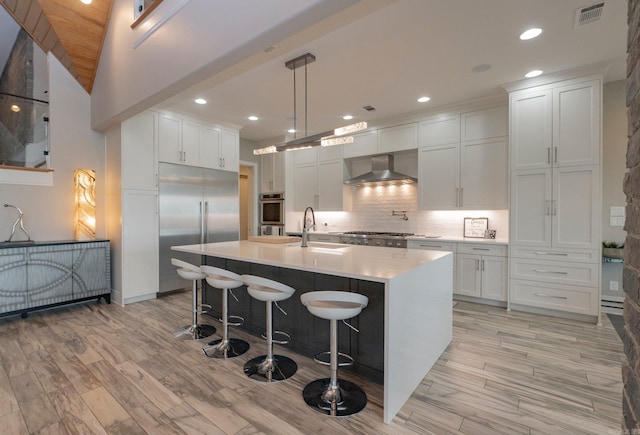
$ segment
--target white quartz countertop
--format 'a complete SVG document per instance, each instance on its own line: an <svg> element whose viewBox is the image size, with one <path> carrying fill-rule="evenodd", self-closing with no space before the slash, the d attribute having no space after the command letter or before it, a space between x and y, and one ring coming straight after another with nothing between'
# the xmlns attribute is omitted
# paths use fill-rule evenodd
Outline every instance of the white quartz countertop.
<svg viewBox="0 0 640 435"><path fill-rule="evenodd" d="M234 241L216 243L176 246L172 246L173 250L210 256L319 273L380 282L386 282L421 265L451 254L445 251L436 251L337 244L316 242L309 242L308 247L302 248L299 243L278 244L244 241Z"/></svg>

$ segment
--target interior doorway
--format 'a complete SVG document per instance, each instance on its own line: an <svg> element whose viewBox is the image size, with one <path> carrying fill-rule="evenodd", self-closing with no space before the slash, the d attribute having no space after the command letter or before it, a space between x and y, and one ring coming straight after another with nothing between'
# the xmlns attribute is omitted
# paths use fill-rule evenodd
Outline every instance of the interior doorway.
<svg viewBox="0 0 640 435"><path fill-rule="evenodd" d="M255 235L255 212L256 208L255 193L255 166L248 164L241 164L239 172L239 236L240 240L247 240L249 236Z"/></svg>

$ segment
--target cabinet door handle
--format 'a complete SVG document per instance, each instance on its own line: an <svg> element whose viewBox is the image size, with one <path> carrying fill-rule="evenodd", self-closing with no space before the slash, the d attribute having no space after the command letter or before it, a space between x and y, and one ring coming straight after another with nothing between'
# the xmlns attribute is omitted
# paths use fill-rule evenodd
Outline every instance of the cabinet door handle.
<svg viewBox="0 0 640 435"><path fill-rule="evenodd" d="M551 162L551 151L550 147L547 147L547 163L550 164Z"/></svg>
<svg viewBox="0 0 640 435"><path fill-rule="evenodd" d="M183 151L183 162L186 162L186 151Z"/></svg>
<svg viewBox="0 0 640 435"><path fill-rule="evenodd" d="M474 247L471 249L475 250L482 251L490 251L490 248L479 248Z"/></svg>
<svg viewBox="0 0 640 435"><path fill-rule="evenodd" d="M568 298L564 296L549 295L541 293L534 293L535 296L543 297L560 299L567 300Z"/></svg>
<svg viewBox="0 0 640 435"><path fill-rule="evenodd" d="M545 200L545 215L548 216L550 215L550 202L549 200Z"/></svg>
<svg viewBox="0 0 640 435"><path fill-rule="evenodd" d="M456 187L456 207L459 207L459 189L460 188Z"/></svg>
<svg viewBox="0 0 640 435"><path fill-rule="evenodd" d="M548 252L543 252L539 251L534 253L537 255L546 255L563 256L567 256L570 254L566 253L562 253Z"/></svg>
<svg viewBox="0 0 640 435"><path fill-rule="evenodd" d="M440 245L428 245L420 244L419 246L427 248L442 248L442 246Z"/></svg>
<svg viewBox="0 0 640 435"><path fill-rule="evenodd" d="M554 147L554 163L557 163L558 157L558 147Z"/></svg>
<svg viewBox="0 0 640 435"><path fill-rule="evenodd" d="M551 201L552 215L555 216L557 215L557 201L555 200L553 200Z"/></svg>
<svg viewBox="0 0 640 435"><path fill-rule="evenodd" d="M555 271L551 271L540 269L534 269L534 271L538 273L553 274L567 275L568 273L569 272Z"/></svg>
<svg viewBox="0 0 640 435"><path fill-rule="evenodd" d="M484 271L485 271L485 260L481 260L481 270Z"/></svg>
<svg viewBox="0 0 640 435"><path fill-rule="evenodd" d="M476 264L476 270L479 270L480 268L480 260L477 259L475 260Z"/></svg>
<svg viewBox="0 0 640 435"><path fill-rule="evenodd" d="M464 198L463 191L463 187L460 187L460 207L461 207L465 206L463 204L463 196Z"/></svg>
<svg viewBox="0 0 640 435"><path fill-rule="evenodd" d="M222 161L222 167L225 167L226 165L226 160L223 156Z"/></svg>

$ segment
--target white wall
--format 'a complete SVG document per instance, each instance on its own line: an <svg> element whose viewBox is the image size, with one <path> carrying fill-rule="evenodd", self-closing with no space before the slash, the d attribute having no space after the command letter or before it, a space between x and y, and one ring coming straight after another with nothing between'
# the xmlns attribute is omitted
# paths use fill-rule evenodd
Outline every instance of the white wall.
<svg viewBox="0 0 640 435"><path fill-rule="evenodd" d="M603 90L603 155L602 170L603 186L602 203L603 207L602 214L602 237L604 241L614 241L620 243L624 242L626 235L622 227L610 227L610 206L625 207L626 199L623 190L623 181L626 168L627 134L626 91L626 82L622 80L605 84Z"/></svg>
<svg viewBox="0 0 640 435"><path fill-rule="evenodd" d="M92 93L92 121L95 128L103 130L190 87L258 54L254 62L261 62L267 57L263 50L303 30L326 17L353 4L354 0L271 0L264 2L249 0L220 1L206 0L164 0L143 23L132 30L133 9L131 0L115 0ZM133 47L148 28L162 17L171 18L139 46Z"/></svg>
<svg viewBox="0 0 640 435"><path fill-rule="evenodd" d="M73 175L75 169L82 168L95 169L97 178L97 218L96 229L98 237L105 237L105 204L104 200L105 178L104 136L90 128L90 114L91 108L90 97L53 55L49 54L49 76L50 118L49 127L51 158L51 163L53 170L53 186L36 186L0 184L0 202L13 204L23 209L25 227L31 234L32 239L39 241L48 240L68 240L74 238L74 208ZM9 237L12 225L17 215L16 210L0 207L0 240L5 240Z"/></svg>

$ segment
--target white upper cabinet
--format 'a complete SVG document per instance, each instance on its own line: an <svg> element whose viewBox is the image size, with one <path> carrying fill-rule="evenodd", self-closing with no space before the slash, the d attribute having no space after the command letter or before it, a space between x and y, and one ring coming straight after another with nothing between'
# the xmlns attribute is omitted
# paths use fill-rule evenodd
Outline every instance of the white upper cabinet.
<svg viewBox="0 0 640 435"><path fill-rule="evenodd" d="M508 121L506 105L500 107L453 115L447 115L436 117L423 121L420 125L419 174L419 205L421 209L438 210L465 209L471 210L486 209L508 209L508 141L506 136Z"/></svg>
<svg viewBox="0 0 640 435"><path fill-rule="evenodd" d="M121 160L122 164L121 175L122 188L141 189L148 189L153 190L157 188L157 144L156 140L157 134L157 112L146 111L123 122L121 129Z"/></svg>
<svg viewBox="0 0 640 435"><path fill-rule="evenodd" d="M203 166L200 157L200 150L202 142L202 128L200 124L185 120L182 123L182 163L186 165L195 166Z"/></svg>
<svg viewBox="0 0 640 435"><path fill-rule="evenodd" d="M515 92L510 96L511 126L511 169L515 170L600 164L600 117L600 80L590 80L552 87L548 86Z"/></svg>
<svg viewBox="0 0 640 435"><path fill-rule="evenodd" d="M237 131L225 130L196 121L184 118L177 114L169 113L160 113L158 117L158 135L159 161L164 162L180 164L238 172L239 168L239 135Z"/></svg>
<svg viewBox="0 0 640 435"><path fill-rule="evenodd" d="M354 142L345 146L344 147L344 158L348 158L372 155L376 154L378 151L378 130L372 130L361 133L353 134Z"/></svg>
<svg viewBox="0 0 640 435"><path fill-rule="evenodd" d="M460 139L462 142L467 141L472 141L507 136L508 132L508 105L493 108L463 113L462 112L460 120Z"/></svg>
<svg viewBox="0 0 640 435"><path fill-rule="evenodd" d="M506 138L488 139L461 143L460 160L460 188L464 190L460 193L461 203L459 207L472 210L483 209L506 209L508 205L508 187L509 183L508 172L508 142Z"/></svg>
<svg viewBox="0 0 640 435"><path fill-rule="evenodd" d="M158 119L158 135L159 157L159 161L171 163L183 163L182 144L182 130L181 119L172 115L164 113L160 113Z"/></svg>
<svg viewBox="0 0 640 435"><path fill-rule="evenodd" d="M554 151L553 160L554 166L577 166L593 164L600 164L600 123L595 121L600 119L600 80L594 80L586 82L568 85L553 89L553 137Z"/></svg>
<svg viewBox="0 0 640 435"><path fill-rule="evenodd" d="M219 158L219 164L218 168L226 171L237 172L239 171L239 135L237 132L222 130L221 133L221 142Z"/></svg>
<svg viewBox="0 0 640 435"><path fill-rule="evenodd" d="M444 145L460 142L460 115L458 114L440 116L423 121L419 125L419 147L426 147Z"/></svg>
<svg viewBox="0 0 640 435"><path fill-rule="evenodd" d="M342 146L320 147L295 151L294 160L294 211L303 211L308 205L319 211L340 211L345 210L345 200L349 201L345 196L345 191L350 192L343 184L344 176L344 162L342 158ZM346 209L350 208L347 203Z"/></svg>
<svg viewBox="0 0 640 435"><path fill-rule="evenodd" d="M203 167L212 168L219 168L220 142L220 129L211 127L204 127L202 133L203 137L202 141L202 145L200 149L200 161Z"/></svg>
<svg viewBox="0 0 640 435"><path fill-rule="evenodd" d="M418 144L418 127L417 123L408 124L380 129L378 132L378 152L382 153L399 151L413 149L417 148Z"/></svg>
<svg viewBox="0 0 640 435"><path fill-rule="evenodd" d="M543 90L519 92L510 95L510 109L511 113L510 124L511 159L511 170L542 168L549 167L551 161L552 139L552 94L549 89Z"/></svg>
<svg viewBox="0 0 640 435"><path fill-rule="evenodd" d="M261 193L284 192L285 188L285 154L281 152L261 155Z"/></svg>

